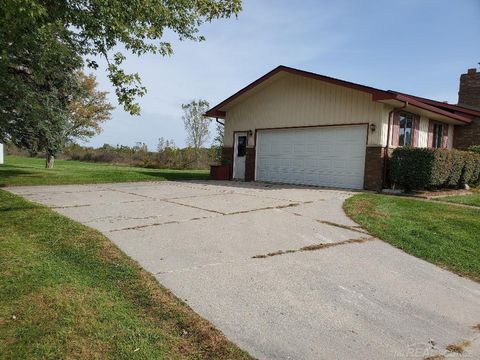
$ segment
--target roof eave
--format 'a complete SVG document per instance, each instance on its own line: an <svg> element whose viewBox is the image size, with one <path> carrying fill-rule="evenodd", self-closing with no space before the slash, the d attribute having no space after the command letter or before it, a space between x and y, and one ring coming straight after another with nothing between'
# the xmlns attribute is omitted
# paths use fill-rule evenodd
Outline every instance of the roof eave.
<svg viewBox="0 0 480 360"><path fill-rule="evenodd" d="M457 113L453 113L425 103L416 99L416 98L408 96L401 94L391 92L387 95L379 96L373 96L373 100L375 101L387 103L389 101L398 101L403 103L407 103L415 107L434 113L461 123L465 125L469 124L473 121L470 116L464 116Z"/></svg>

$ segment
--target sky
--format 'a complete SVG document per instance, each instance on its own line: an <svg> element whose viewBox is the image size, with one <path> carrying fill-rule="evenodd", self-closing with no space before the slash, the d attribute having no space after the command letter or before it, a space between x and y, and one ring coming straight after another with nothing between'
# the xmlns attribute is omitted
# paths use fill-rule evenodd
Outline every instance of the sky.
<svg viewBox="0 0 480 360"><path fill-rule="evenodd" d="M177 146L185 146L185 133L183 125L181 105L195 99L206 99L213 106L279 65L284 65L383 89L390 89L452 103L457 101L459 76L469 68L477 67L480 60L480 0L399 0L395 1L375 0L243 0L243 10L239 16L202 25L199 30L206 38L205 42L173 41L174 55L166 58L159 55L127 56L126 71L139 73L149 93L139 100L142 110L141 116L131 116L119 106L103 68L95 72L100 90L109 92L109 99L116 107L109 122L105 124L103 132L85 145L98 147L104 144L133 146L137 142L146 143L150 150L155 150L159 138L173 139ZM213 140L214 130L213 120L211 130Z"/></svg>

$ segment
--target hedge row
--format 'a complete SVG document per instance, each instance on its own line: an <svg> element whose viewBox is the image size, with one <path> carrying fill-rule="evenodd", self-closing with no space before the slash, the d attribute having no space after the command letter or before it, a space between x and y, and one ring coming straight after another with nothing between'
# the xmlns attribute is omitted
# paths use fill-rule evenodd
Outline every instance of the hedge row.
<svg viewBox="0 0 480 360"><path fill-rule="evenodd" d="M441 149L411 148L397 148L393 152L390 162L390 180L396 186L407 190L420 189L451 188L460 188L467 184L471 186L480 186L480 154L468 151Z"/></svg>
<svg viewBox="0 0 480 360"><path fill-rule="evenodd" d="M472 152L474 152L480 154L480 145L475 145L468 148L468 150Z"/></svg>

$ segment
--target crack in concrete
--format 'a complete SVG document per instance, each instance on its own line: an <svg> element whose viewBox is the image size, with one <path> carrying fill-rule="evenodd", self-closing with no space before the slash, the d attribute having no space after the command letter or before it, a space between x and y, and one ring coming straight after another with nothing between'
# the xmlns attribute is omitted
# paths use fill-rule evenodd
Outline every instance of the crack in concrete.
<svg viewBox="0 0 480 360"><path fill-rule="evenodd" d="M162 201L170 203L195 209L214 213L216 214L225 215L227 214L214 210L212 210L199 207L193 205L185 204L170 200L164 199L165 200L160 200Z"/></svg>
<svg viewBox="0 0 480 360"><path fill-rule="evenodd" d="M234 194L234 191L227 191L215 194L190 195L186 196L170 197L164 197L166 198L160 197L153 197L146 195L138 194L134 192L130 192L118 189L115 189L111 188L110 190L119 192L131 195L134 195L144 197L152 200L159 201L163 201L181 199L204 197L217 196L229 194ZM208 189L196 189L192 187L186 187L194 190L209 191ZM182 187L178 185L174 185L179 187L181 188Z"/></svg>
<svg viewBox="0 0 480 360"><path fill-rule="evenodd" d="M115 232L127 230L136 230L145 228L150 227L166 225L171 224L179 224L191 221L196 221L204 219L213 218L211 217L206 216L204 217L198 217L182 220L174 220L162 222L135 226L116 229L110 230L107 231L110 232Z"/></svg>
<svg viewBox="0 0 480 360"><path fill-rule="evenodd" d="M327 248L356 243L362 243L373 240L377 238L369 236L371 237L363 237L356 239L350 239L339 242L329 243L322 243L305 246L301 248L297 249L279 250L275 252L264 254L252 256L253 259L262 259L275 256L293 253L319 250Z"/></svg>
<svg viewBox="0 0 480 360"><path fill-rule="evenodd" d="M235 215L239 214L250 213L258 211L267 210L282 209L292 207L296 207L302 204L304 204L303 203L296 203L292 203L284 205L272 206L254 209L249 210L245 210L229 213L224 213L224 215Z"/></svg>
<svg viewBox="0 0 480 360"><path fill-rule="evenodd" d="M204 264L195 266L172 270L162 271L153 274L155 275L159 275L175 273L185 272L197 270L204 268L223 265L226 264L231 264L240 263L248 261L249 260L241 259L243 260L228 261L213 263Z"/></svg>
<svg viewBox="0 0 480 360"><path fill-rule="evenodd" d="M352 226L341 224L336 223L324 220L322 220L316 219L317 222L324 224L341 228L356 232L358 232L364 234L369 234L367 231L358 226Z"/></svg>
<svg viewBox="0 0 480 360"><path fill-rule="evenodd" d="M11 191L11 192L16 195L25 197L26 196L48 195L55 194L69 194L86 193L90 193L103 191L107 191L110 189L102 188L98 188L100 189L90 190L85 190L65 191L53 191L55 192L47 191L42 191L30 193L17 193L13 191L15 190ZM72 186L77 186L76 184L72 184ZM48 185L51 186L56 186L54 185ZM12 187L9 188L13 188L13 185Z"/></svg>
<svg viewBox="0 0 480 360"><path fill-rule="evenodd" d="M126 200L128 201L114 202L105 203L95 204L83 204L75 205L55 206L49 206L50 208L55 209L64 209L82 207L96 206L103 205L112 205L130 203L142 202L145 200ZM36 200L32 200L30 201L34 201Z"/></svg>
<svg viewBox="0 0 480 360"><path fill-rule="evenodd" d="M248 213L265 210L280 209L298 206L304 203L294 203L283 205L268 207L261 208L230 213L224 213L193 206L172 201L164 200L160 200L162 201L178 205L206 211L214 213L217 215L228 216ZM110 230L107 232L116 232L126 230L135 230L144 228L149 227L159 226L171 224L175 224L184 223L190 221L194 221L206 219L214 218L214 216L205 216L201 217L197 217L183 220L175 220L135 226L116 229ZM151 217L137 218L126 218L129 219L142 219L155 218L159 216L149 216ZM94 222L99 219L95 219L88 222ZM107 219L107 217L103 219Z"/></svg>

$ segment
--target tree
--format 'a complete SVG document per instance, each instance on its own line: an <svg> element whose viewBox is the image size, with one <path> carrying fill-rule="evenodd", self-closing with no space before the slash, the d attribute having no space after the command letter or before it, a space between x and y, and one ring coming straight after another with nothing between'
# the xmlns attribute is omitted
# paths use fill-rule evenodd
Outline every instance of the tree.
<svg viewBox="0 0 480 360"><path fill-rule="evenodd" d="M102 130L101 124L111 119L111 113L114 108L107 100L107 92L99 91L97 89L98 84L94 75L86 75L82 72L78 72L78 79L80 88L77 94L73 98L68 107L70 117L66 135L69 141L78 139L85 140L99 134Z"/></svg>
<svg viewBox="0 0 480 360"><path fill-rule="evenodd" d="M107 100L107 92L97 91L97 83L94 75L85 75L81 70L77 75L78 86L75 94L71 94L70 101L67 106L68 111L67 122L65 125L63 133L59 133L60 136L56 138L57 144L46 149L46 168L53 168L54 158L57 152L62 149L67 142L74 142L77 140L86 140L100 133L102 130L101 124L111 119L111 112L114 108Z"/></svg>
<svg viewBox="0 0 480 360"><path fill-rule="evenodd" d="M80 63L81 68L84 64L84 59L87 66L96 70L99 66L97 62L99 57L106 60L108 76L115 89L119 103L131 114L139 114L140 108L135 99L146 92L137 73L127 74L122 67L126 55L117 50L122 47L132 54L140 56L149 53L168 56L174 53L170 42L164 40L164 33L169 32L176 34L180 40L202 41L206 39L199 32L199 27L204 23L238 14L241 10L241 0L115 0L111 1L99 0L78 0L74 1L56 0L8 0L0 4L0 22L6 26L0 26L0 48L2 52L0 58L0 72L13 71L38 80L45 73L54 73L62 69L69 72L62 62L46 61L34 61L38 54L70 53L70 59Z"/></svg>
<svg viewBox="0 0 480 360"><path fill-rule="evenodd" d="M106 93L97 91L95 77L91 75L87 76L81 72L77 72L72 75L59 79L54 75L48 77L48 83L52 83L51 87L46 87L44 82L41 91L32 91L32 87L37 86L34 80L27 79L26 81L16 83L24 86L21 93L26 97L22 99L16 99L16 105L13 104L14 96L10 99L0 97L9 107L3 109L0 118L0 136L10 140L18 147L25 148L31 153L46 152L46 168L53 168L55 155L63 149L66 143L73 142L78 139L84 140L97 134L102 130L100 124L110 119L110 113L113 108L106 100Z"/></svg>
<svg viewBox="0 0 480 360"><path fill-rule="evenodd" d="M221 162L224 142L224 125L221 124L217 122L216 127L216 134L213 141L212 147L215 151L215 159L217 162Z"/></svg>
<svg viewBox="0 0 480 360"><path fill-rule="evenodd" d="M175 143L173 139L169 140L162 137L160 137L158 141L157 148L157 152L161 153L162 152L169 149L176 149L176 147Z"/></svg>
<svg viewBox="0 0 480 360"><path fill-rule="evenodd" d="M194 100L187 104L182 104L182 108L184 112L182 118L187 135L187 145L194 149L194 155L196 164L198 165L199 153L199 149L203 147L209 138L209 120L202 115L209 109L209 103L205 100L200 100L196 101Z"/></svg>
<svg viewBox="0 0 480 360"><path fill-rule="evenodd" d="M199 34L199 26L204 23L238 14L241 9L241 0L126 0L122 1L88 0L67 1L63 0L11 0L0 3L0 22L6 26L0 26L0 141L10 141L34 153L41 150L52 155L59 151L68 139L69 123L71 116L69 107L75 94L80 92L77 74L85 65L97 70L99 57L106 59L108 76L115 89L117 99L126 111L136 116L141 111L135 99L145 94L146 90L142 85L138 74L126 74L122 67L126 55L116 51L120 47L137 56L150 53L166 56L173 54L172 45L163 39L164 33L169 31L175 34L182 40L203 41L204 37Z"/></svg>
<svg viewBox="0 0 480 360"><path fill-rule="evenodd" d="M46 15L41 11L41 6L32 2L17 0L1 3L0 16L2 23L9 26L0 26L0 46L1 50L0 65L0 141L9 140L17 146L28 149L31 154L40 151L56 152L61 145L69 116L68 105L73 97L80 89L77 74L83 63L81 56L69 45L60 40L65 37L65 29L57 23L43 24L41 19Z"/></svg>

